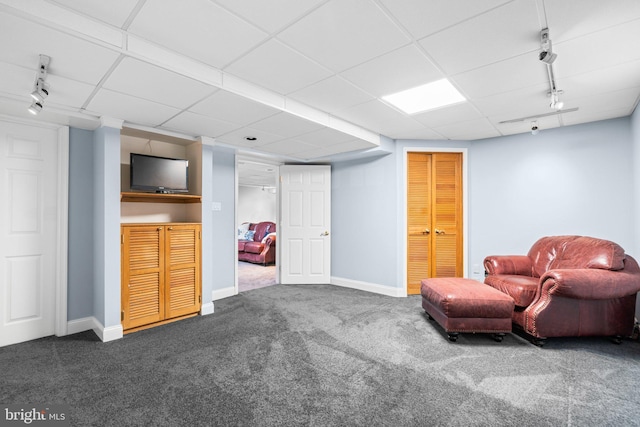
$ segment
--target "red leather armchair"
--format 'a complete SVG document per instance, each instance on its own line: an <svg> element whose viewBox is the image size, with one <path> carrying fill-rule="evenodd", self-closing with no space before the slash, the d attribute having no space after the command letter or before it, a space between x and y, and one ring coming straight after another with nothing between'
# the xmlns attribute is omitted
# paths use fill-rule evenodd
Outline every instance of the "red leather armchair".
<svg viewBox="0 0 640 427"><path fill-rule="evenodd" d="M516 301L512 322L534 338L534 343L542 345L547 337L586 336L613 336L618 343L622 337L631 335L634 326L635 304L637 294L640 289L640 268L637 262L615 243L605 240L582 236L552 236L541 238L532 246L527 255L491 256L485 258L484 265L486 274L485 283L511 296Z"/></svg>
<svg viewBox="0 0 640 427"><path fill-rule="evenodd" d="M248 230L253 231L253 235L250 239L238 238L238 260L266 265L275 263L276 251L276 224L272 222L251 223L248 226Z"/></svg>

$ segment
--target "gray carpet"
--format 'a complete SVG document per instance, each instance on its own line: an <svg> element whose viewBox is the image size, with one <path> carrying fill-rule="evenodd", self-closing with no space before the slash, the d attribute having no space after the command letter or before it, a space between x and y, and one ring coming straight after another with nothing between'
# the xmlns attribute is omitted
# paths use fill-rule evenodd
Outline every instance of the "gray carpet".
<svg viewBox="0 0 640 427"><path fill-rule="evenodd" d="M279 285L259 289L215 302L215 313L131 334L120 340L102 344L91 332L60 338L47 338L0 349L1 382L0 402L7 404L61 403L70 405L71 424L81 426L426 426L640 426L640 343L629 340L618 346L603 338L577 339L552 339L541 349L512 334L499 344L486 335L461 335L456 344L448 341L445 333L422 313L419 297L394 298L326 285Z"/></svg>

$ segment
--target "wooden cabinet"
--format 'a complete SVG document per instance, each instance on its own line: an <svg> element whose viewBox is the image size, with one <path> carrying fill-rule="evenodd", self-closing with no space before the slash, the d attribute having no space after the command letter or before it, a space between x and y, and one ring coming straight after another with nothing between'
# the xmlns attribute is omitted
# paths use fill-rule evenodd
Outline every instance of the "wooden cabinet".
<svg viewBox="0 0 640 427"><path fill-rule="evenodd" d="M159 223L157 224L121 224L121 266L122 274L121 289L123 329L128 332L194 315L201 310L201 223Z"/></svg>
<svg viewBox="0 0 640 427"><path fill-rule="evenodd" d="M420 294L421 279L436 277L461 277L463 273L462 250L463 246L462 197L462 155L458 153L437 153L409 152L407 160L407 294Z"/></svg>

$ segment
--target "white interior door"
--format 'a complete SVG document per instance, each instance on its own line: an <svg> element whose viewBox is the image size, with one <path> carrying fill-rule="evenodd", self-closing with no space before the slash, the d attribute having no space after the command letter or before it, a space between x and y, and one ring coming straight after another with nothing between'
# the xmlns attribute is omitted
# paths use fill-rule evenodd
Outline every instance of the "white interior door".
<svg viewBox="0 0 640 427"><path fill-rule="evenodd" d="M0 346L12 344L54 334L56 315L56 293L58 209L57 181L58 177L58 138L56 130L35 127L0 121L0 195L2 199L0 206Z"/></svg>
<svg viewBox="0 0 640 427"><path fill-rule="evenodd" d="M280 167L281 183L281 218L278 231L278 245L280 249L280 284L319 284L330 283L331 267L331 166L321 165L285 165Z"/></svg>

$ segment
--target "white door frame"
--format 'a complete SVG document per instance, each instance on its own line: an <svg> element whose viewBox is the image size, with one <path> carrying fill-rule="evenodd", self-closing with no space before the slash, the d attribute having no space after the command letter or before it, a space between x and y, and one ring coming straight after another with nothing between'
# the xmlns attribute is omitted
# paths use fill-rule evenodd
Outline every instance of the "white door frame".
<svg viewBox="0 0 640 427"><path fill-rule="evenodd" d="M279 220L280 216L280 199L281 195L279 182L280 177L279 167L283 164L277 160L258 157L247 154L236 153L235 158L235 198L234 202L235 222L235 229L237 232L239 224L238 219L239 186L239 178L238 165L239 161L245 160L250 162L273 166L274 168L274 176L276 180L276 218L273 220L276 225L276 232L277 234L280 224ZM239 294L238 281L238 258L237 239L234 251L234 270L234 290L232 296ZM280 254L278 243L276 239L276 283L280 283ZM225 295L224 297L231 295Z"/></svg>
<svg viewBox="0 0 640 427"><path fill-rule="evenodd" d="M399 233L401 240L401 252L400 257L401 267L401 282L403 285L402 296L407 296L407 233L407 191L408 185L407 181L408 155L409 152L457 153L462 153L462 177L463 227L463 277L468 277L468 172L468 161L467 148L443 147L405 147L403 151L402 168L402 184L399 207L400 210Z"/></svg>
<svg viewBox="0 0 640 427"><path fill-rule="evenodd" d="M54 332L56 336L63 336L67 334L68 322L67 302L68 284L68 207L69 147L69 126L46 123L0 114L0 120L11 123L57 130L58 147L57 166L57 188L58 194L57 207L56 244L57 252L55 256L56 260L55 283L55 321Z"/></svg>

